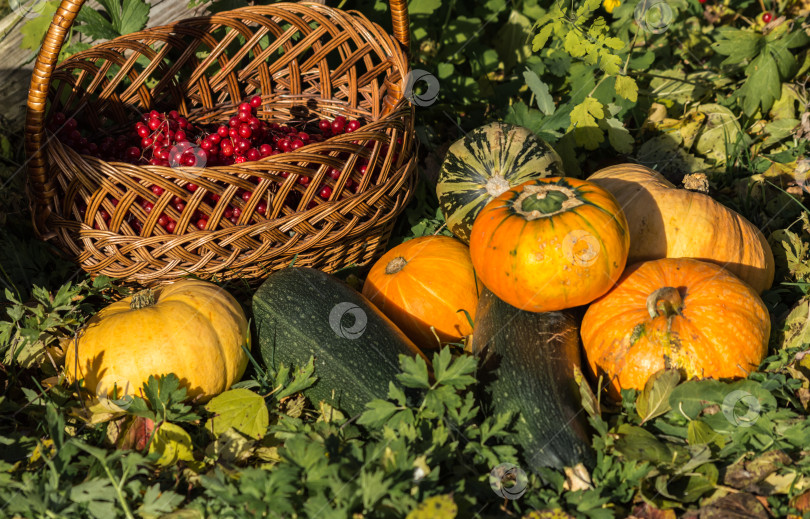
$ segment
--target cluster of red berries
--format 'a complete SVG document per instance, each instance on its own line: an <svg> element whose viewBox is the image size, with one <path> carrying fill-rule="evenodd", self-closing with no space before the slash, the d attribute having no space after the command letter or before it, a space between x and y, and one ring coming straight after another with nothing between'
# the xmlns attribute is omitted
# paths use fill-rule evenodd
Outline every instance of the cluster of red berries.
<svg viewBox="0 0 810 519"><path fill-rule="evenodd" d="M254 96L238 105L237 114L231 117L228 122L208 129L196 126L174 110L164 114L154 110L142 116L142 120L135 124L130 134L119 135L115 138L106 135L98 146L82 135L75 120L58 111L50 120L49 129L58 135L63 143L81 153L112 161L175 167L184 166L229 165L258 160L264 157L296 150L312 142L320 142L334 135L354 132L362 126L360 121L338 116L332 121L325 119L318 120L316 125L309 122L285 124L267 123L258 118L256 112L262 103L261 96Z"/></svg>
<svg viewBox="0 0 810 519"><path fill-rule="evenodd" d="M354 132L362 126L360 121L338 116L331 120L302 121L287 124L267 123L257 118L256 110L261 106L261 97L255 96L239 104L237 113L227 123L207 128L192 123L173 110L165 114L153 110L141 118L127 134L103 138L98 146L82 135L75 120L60 112L51 117L49 128L59 136L60 140L80 153L98 157L104 160L173 167L182 166L200 167L237 164L295 150L314 142L320 142L334 135ZM169 233L175 232L177 221L168 214L162 213L156 222ZM201 230L208 228L208 215L198 210L191 217L190 222ZM238 223L243 209L230 204L224 211L224 217L234 224ZM142 222L128 211L124 219L137 233L142 231ZM294 208L300 202L301 194L294 190L288 193L284 204ZM332 186L323 183L317 190L317 196L326 201L332 196ZM169 207L182 214L186 207L185 201L179 196L174 196ZM136 201L148 215L155 207L152 202L139 197ZM369 167L367 159L359 159L356 168L358 175L364 175ZM213 207L219 202L220 195L208 192L203 200ZM357 192L360 184L349 177L345 184L347 192ZM263 216L268 212L267 202L263 200L256 205L256 212ZM250 190L239 190L238 195L246 204L253 194ZM109 212L101 208L98 213L107 226L111 220ZM327 173L330 179L339 180L341 169L333 168ZM298 176L297 183L304 187L309 186L311 178L307 176ZM158 198L165 192L164 188L153 184L150 188ZM186 183L184 188L193 193L198 189L198 184ZM80 216L84 217L87 206L79 205ZM319 203L312 199L306 209L314 207ZM110 199L113 206L118 204L118 199ZM282 171L281 176L287 178L289 174ZM260 179L253 177L253 182L258 183Z"/></svg>

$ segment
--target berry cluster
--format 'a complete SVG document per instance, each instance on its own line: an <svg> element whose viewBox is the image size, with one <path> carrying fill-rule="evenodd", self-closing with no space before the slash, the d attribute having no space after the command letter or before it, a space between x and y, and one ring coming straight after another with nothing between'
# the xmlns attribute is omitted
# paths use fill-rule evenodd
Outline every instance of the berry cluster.
<svg viewBox="0 0 810 519"><path fill-rule="evenodd" d="M136 123L129 134L120 135L115 138L108 136L104 137L99 145L89 141L79 130L76 120L66 117L65 113L57 112L50 120L49 129L58 135L63 143L81 153L112 161L121 161L135 164L177 167L184 166L229 165L258 160L264 157L296 150L313 142L320 142L334 135L354 132L362 126L360 121L338 116L333 120L321 119L315 124L311 122L294 122L289 124L267 123L259 119L256 112L262 103L261 96L254 96L238 105L237 114L231 117L227 123L207 128L194 125L174 110L164 114L154 110L142 116L142 120Z"/></svg>
<svg viewBox="0 0 810 519"><path fill-rule="evenodd" d="M49 123L49 129L60 137L61 141L80 153L111 161L119 161L142 165L199 167L237 164L299 149L313 142L320 142L334 135L354 132L363 125L360 121L338 116L332 120L294 121L287 124L269 123L260 120L256 113L262 102L258 95L240 103L236 114L224 124L206 127L194 124L174 110L164 114L155 110L143 115L128 133L116 137L106 136L97 145L82 135L75 120L60 112L54 114ZM156 222L169 233L175 233L177 221L164 211ZM208 215L198 210L190 217L191 224L202 230L208 227ZM224 217L234 224L238 223L242 210L238 205L231 204L224 210ZM169 207L182 216L187 204L181 196L174 196ZM288 193L284 204L289 207L295 207L300 203L301 193L294 190ZM316 191L318 197L326 201L332 196L333 188L324 182ZM142 222L128 211L124 220L138 232L142 230ZM360 159L355 170L359 176L364 176L369 168L368 160ZM154 204L139 196L136 201L148 215L154 208ZM213 208L219 201L220 194L207 193L203 200ZM345 184L348 193L357 192L360 184L350 177ZM264 217L268 209L267 201L263 200L256 205L256 212ZM249 190L239 190L237 195L246 204L254 193ZM309 186L312 177L299 175L297 183L305 188ZM339 180L341 169L333 168L328 171L328 179ZM111 220L109 212L101 208L98 214L107 226ZM150 188L157 198L165 193L164 187L153 185ZM186 183L184 188L192 193L198 190L198 184ZM80 205L78 209L83 218L86 212L86 206ZM319 205L313 199L306 209ZM118 204L118 199L110 199L113 206ZM277 186L271 186L271 194L277 190ZM255 177L251 180L258 185L259 179ZM288 173L282 171L281 176L288 177Z"/></svg>
<svg viewBox="0 0 810 519"><path fill-rule="evenodd" d="M127 157L132 162L163 166L203 166L209 157L202 150L192 144L198 139L202 131L174 110L165 115L154 110L142 116L142 121L135 124L132 138L139 145L130 147L127 153Z"/></svg>

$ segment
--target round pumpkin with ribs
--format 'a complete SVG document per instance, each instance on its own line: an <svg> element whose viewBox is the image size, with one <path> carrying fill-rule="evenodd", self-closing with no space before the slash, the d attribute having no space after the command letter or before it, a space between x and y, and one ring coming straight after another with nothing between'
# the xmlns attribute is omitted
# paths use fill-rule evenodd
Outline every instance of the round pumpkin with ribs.
<svg viewBox="0 0 810 519"><path fill-rule="evenodd" d="M84 380L84 388L100 397L120 398L126 395L138 394L149 377L174 373L188 390L188 397L205 401L224 391L241 378L247 366L248 357L243 347L247 342L249 325L240 304L225 290L211 283L192 279L184 279L162 287L142 291L105 307L89 320L67 349L65 360L68 381Z"/></svg>
<svg viewBox="0 0 810 519"><path fill-rule="evenodd" d="M613 195L596 184L573 178L551 177L526 182L508 190L485 206L474 223L470 243L470 254L477 274L485 286L502 300L519 309L534 312L556 311L586 304L607 292L625 269L630 239L627 222Z"/></svg>
<svg viewBox="0 0 810 519"><path fill-rule="evenodd" d="M628 264L662 258L695 258L711 262L724 267L749 284L759 293L769 288L773 283L775 268L773 253L763 233L747 219L706 194L677 188L657 172L638 164L621 164L599 170L588 178L608 191L617 199L628 220L631 237Z"/></svg>
<svg viewBox="0 0 810 519"><path fill-rule="evenodd" d="M630 266L612 290L591 304L585 313L581 327L582 344L593 375L604 375L611 395L618 400L621 389L642 389L650 376L661 369L681 369L688 378L741 378L757 368L766 355L771 324L768 310L755 290L725 269L714 264L687 258L668 258L640 263Z"/></svg>

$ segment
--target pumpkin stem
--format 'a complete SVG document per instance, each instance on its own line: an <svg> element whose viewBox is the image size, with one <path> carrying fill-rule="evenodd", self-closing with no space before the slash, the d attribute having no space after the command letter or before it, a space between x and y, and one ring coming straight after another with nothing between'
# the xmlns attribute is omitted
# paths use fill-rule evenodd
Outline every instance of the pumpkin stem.
<svg viewBox="0 0 810 519"><path fill-rule="evenodd" d="M133 295L130 304L130 309L139 309L154 305L156 301L153 293L151 287L146 289L138 292Z"/></svg>
<svg viewBox="0 0 810 519"><path fill-rule="evenodd" d="M544 191L536 193L535 195L524 198L521 205L521 209L525 212L530 213L534 211L538 211L543 214L555 213L562 209L564 202L569 199L568 195L560 191L555 190L551 191Z"/></svg>
<svg viewBox="0 0 810 519"><path fill-rule="evenodd" d="M648 296L646 304L651 318L659 316L664 316L668 319L679 314L683 306L683 300L678 290L673 287L663 287L656 290Z"/></svg>
<svg viewBox="0 0 810 519"><path fill-rule="evenodd" d="M402 270L408 262L404 257L398 256L390 261L387 265L385 269L385 273L390 275L395 274Z"/></svg>
<svg viewBox="0 0 810 519"><path fill-rule="evenodd" d="M551 217L556 214L564 212L583 204L576 191L563 185L547 184L534 184L530 181L523 187L522 191L512 203L512 210L528 220Z"/></svg>
<svg viewBox="0 0 810 519"><path fill-rule="evenodd" d="M485 188L488 194L493 197L498 197L506 191L510 189L511 187L508 181L501 175L495 175L490 178L486 183Z"/></svg>

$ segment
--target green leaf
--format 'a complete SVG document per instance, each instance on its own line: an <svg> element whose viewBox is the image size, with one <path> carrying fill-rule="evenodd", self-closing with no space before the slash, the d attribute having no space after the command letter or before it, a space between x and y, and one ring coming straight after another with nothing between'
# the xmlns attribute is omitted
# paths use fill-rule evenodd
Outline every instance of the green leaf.
<svg viewBox="0 0 810 519"><path fill-rule="evenodd" d="M780 98L774 104L770 111L769 116L772 121L776 121L782 119L798 119L797 107L804 104L795 86L783 82Z"/></svg>
<svg viewBox="0 0 810 519"><path fill-rule="evenodd" d="M470 375L476 371L477 363L476 358L471 355L465 354L458 356L454 361L449 347L444 347L441 351L434 354L433 367L436 384L440 384L458 388L462 388L475 382L475 378Z"/></svg>
<svg viewBox="0 0 810 519"><path fill-rule="evenodd" d="M620 50L624 48L627 44L621 38L613 37L606 37L603 42L608 48L615 50Z"/></svg>
<svg viewBox="0 0 810 519"><path fill-rule="evenodd" d="M674 412L682 414L691 419L695 419L704 408L710 405L721 403L726 393L726 387L722 382L710 379L704 380L693 380L687 381L677 386L670 395L670 405Z"/></svg>
<svg viewBox="0 0 810 519"><path fill-rule="evenodd" d="M580 58L586 55L586 50L590 45L577 31L571 30L566 34L563 45L564 50L574 58Z"/></svg>
<svg viewBox="0 0 810 519"><path fill-rule="evenodd" d="M145 519L157 518L162 516L171 512L184 501L184 496L178 494L169 490L161 490L160 484L156 483L147 488L144 494L142 505L136 510L139 516Z"/></svg>
<svg viewBox="0 0 810 519"><path fill-rule="evenodd" d="M119 36L139 31L145 27L149 16L150 6L142 0L99 0L109 18L109 21L97 11L87 12L80 11L79 18L85 24L76 29L95 39L109 39Z"/></svg>
<svg viewBox="0 0 810 519"><path fill-rule="evenodd" d="M115 501L115 495L109 479L99 479L92 479L74 486L70 491L70 497L72 501L79 503L88 503L94 501Z"/></svg>
<svg viewBox="0 0 810 519"><path fill-rule="evenodd" d="M655 70L653 71L658 77L653 78L650 82L650 86L654 98L662 100L670 100L678 103L685 104L700 97L704 93L705 89L695 84L694 80L683 71L679 69L670 69L668 70Z"/></svg>
<svg viewBox="0 0 810 519"><path fill-rule="evenodd" d="M587 149L596 149L600 143L604 141L604 132L598 127L597 120L604 119L604 111L602 103L592 97L587 97L571 111L569 131L573 129L577 144L582 145Z"/></svg>
<svg viewBox="0 0 810 519"><path fill-rule="evenodd" d="M764 43L762 35L752 31L737 29L730 26L725 26L717 29L717 33L719 38L712 46L716 53L728 56L720 65L736 65L754 57L759 53Z"/></svg>
<svg viewBox="0 0 810 519"><path fill-rule="evenodd" d="M747 78L739 93L743 98L743 109L748 116L753 115L761 105L762 112L769 111L775 99L779 97L781 92L781 83L776 62L769 52L764 52L751 62L746 69Z"/></svg>
<svg viewBox="0 0 810 519"><path fill-rule="evenodd" d="M439 79L446 79L452 76L454 72L455 68L452 63L439 63L437 70L437 75Z"/></svg>
<svg viewBox="0 0 810 519"><path fill-rule="evenodd" d="M191 439L187 432L177 425L168 422L164 422L156 429L148 450L149 454L157 453L160 455L156 461L159 466L171 466L177 464L178 461L195 461L192 454L193 448Z"/></svg>
<svg viewBox="0 0 810 519"><path fill-rule="evenodd" d="M781 348L795 348L804 347L810 343L810 298L805 295L794 307L785 319L784 328L784 333L782 341ZM810 360L810 356L805 356L802 360L804 364Z"/></svg>
<svg viewBox="0 0 810 519"><path fill-rule="evenodd" d="M366 409L357 420L360 425L365 425L371 428L379 428L388 421L391 416L399 410L399 407L393 403L385 400L376 399L366 404Z"/></svg>
<svg viewBox="0 0 810 519"><path fill-rule="evenodd" d="M524 127L537 134L543 126L545 121L543 114L539 110L531 108L521 101L514 103L507 109L507 113L504 117L504 122Z"/></svg>
<svg viewBox="0 0 810 519"><path fill-rule="evenodd" d="M428 15L433 14L433 12L441 6L441 0L410 0L408 4L408 10L411 15Z"/></svg>
<svg viewBox="0 0 810 519"><path fill-rule="evenodd" d="M736 155L736 150L744 147L748 144L749 139L742 129L733 112L724 106L717 104L705 104L698 107L698 111L706 115L706 119L701 132L694 144L694 148L696 152L714 161L718 165L725 164L728 158Z"/></svg>
<svg viewBox="0 0 810 519"><path fill-rule="evenodd" d="M655 59L655 53L651 51L647 51L642 54L637 56L632 57L629 62L629 66L631 70L643 71L647 69L654 63Z"/></svg>
<svg viewBox="0 0 810 519"><path fill-rule="evenodd" d="M763 146L767 147L780 142L792 135L793 131L800 123L800 121L796 119L780 119L766 124L763 129L768 136L763 142Z"/></svg>
<svg viewBox="0 0 810 519"><path fill-rule="evenodd" d="M140 31L145 27L148 21L150 9L150 5L142 0L123 0L122 13L120 23L115 26L120 35L124 35Z"/></svg>
<svg viewBox="0 0 810 519"><path fill-rule="evenodd" d="M661 370L651 375L647 381L643 390L639 395L636 402L636 410L642 419L642 423L664 414L668 412L671 408L669 400L673 390L681 380L681 376L679 370Z"/></svg>
<svg viewBox="0 0 810 519"><path fill-rule="evenodd" d="M548 86L542 81L536 73L527 68L523 73L524 79L534 95L534 97L540 111L546 115L550 115L554 112L555 108L554 102L552 96L550 95Z"/></svg>
<svg viewBox="0 0 810 519"><path fill-rule="evenodd" d="M798 281L810 280L810 244L802 239L798 234L787 229L779 229L773 233L773 238L775 242L781 244L781 251L778 247L774 251L777 258L784 258L784 263L787 267L790 275Z"/></svg>
<svg viewBox="0 0 810 519"><path fill-rule="evenodd" d="M620 453L628 460L647 461L654 463L665 463L671 460L672 452L666 444L660 441L651 433L643 428L627 424L621 424L616 432L619 436L615 441L615 448Z"/></svg>
<svg viewBox="0 0 810 519"><path fill-rule="evenodd" d="M604 112L602 103L592 97L588 97L571 111L571 126L595 126L596 120L604 118Z"/></svg>
<svg viewBox="0 0 810 519"><path fill-rule="evenodd" d="M415 388L430 388L427 365L424 359L420 356L409 357L404 355L400 355L400 365L403 372L396 375L398 380L406 387Z"/></svg>
<svg viewBox="0 0 810 519"><path fill-rule="evenodd" d="M401 388L392 382L389 382L388 398L403 406L406 404L407 400L405 393Z"/></svg>
<svg viewBox="0 0 810 519"><path fill-rule="evenodd" d="M28 19L20 29L22 36L20 47L27 50L38 51L42 43L42 41L60 4L60 0L50 0L45 2L37 2L32 8L33 12L37 13L37 16Z"/></svg>
<svg viewBox="0 0 810 519"><path fill-rule="evenodd" d="M687 430L687 440L690 445L697 445L713 443L717 442L724 437L715 431L706 423L700 420L693 420L689 422Z"/></svg>
<svg viewBox="0 0 810 519"><path fill-rule="evenodd" d="M280 400L288 396L298 393L311 386L318 380L314 373L314 357L310 356L306 366L297 370L293 376L292 381L289 381L289 369L281 363L278 372L276 375L276 383L284 388L274 394L275 399ZM279 388L273 388L278 390Z"/></svg>
<svg viewBox="0 0 810 519"><path fill-rule="evenodd" d="M533 39L532 44L532 48L534 52L538 52L545 47L551 34L552 34L553 26L552 24L546 24L540 29Z"/></svg>
<svg viewBox="0 0 810 519"><path fill-rule="evenodd" d="M212 433L217 436L232 428L254 439L260 439L265 435L269 422L268 410L263 397L247 389L232 389L215 397L205 406L206 410L216 415L208 420L207 426Z"/></svg>
<svg viewBox="0 0 810 519"><path fill-rule="evenodd" d="M618 95L633 102L636 102L638 97L638 87L636 81L632 77L621 75L616 77L615 85L615 89Z"/></svg>
<svg viewBox="0 0 810 519"><path fill-rule="evenodd" d="M112 39L121 35L111 23L108 19L103 16L100 11L88 8L80 10L76 18L77 23L76 30L93 40Z"/></svg>
<svg viewBox="0 0 810 519"><path fill-rule="evenodd" d="M581 402L584 410L592 417L601 417L601 406L588 381L578 366L574 366L573 369L574 375L574 379L578 386Z"/></svg>
<svg viewBox="0 0 810 519"><path fill-rule="evenodd" d="M191 411L191 407L183 403L187 396L187 391L185 387L180 387L180 381L174 373L156 378L151 375L147 382L143 384L143 392L145 399L135 396L127 409L128 413L152 419L156 422L167 421L192 421L198 419L199 415Z"/></svg>
<svg viewBox="0 0 810 519"><path fill-rule="evenodd" d="M780 79L786 80L792 78L798 67L798 63L792 52L788 49L778 45L767 45L764 52L770 52L777 66Z"/></svg>
<svg viewBox="0 0 810 519"><path fill-rule="evenodd" d="M493 44L503 62L506 71L511 71L517 63L522 63L531 56L531 48L529 45L529 40L531 36L532 24L530 20L524 15L514 9L511 10L507 19L498 32Z"/></svg>
<svg viewBox="0 0 810 519"><path fill-rule="evenodd" d="M697 501L702 496L707 493L715 490L719 476L719 471L715 465L710 463L706 463L695 469L693 473L688 478L686 485L680 493L679 497L682 502L688 503Z"/></svg>
<svg viewBox="0 0 810 519"><path fill-rule="evenodd" d="M632 152L634 140L630 133L618 119L611 117L600 122L600 128L607 130L609 141L612 147L618 152L628 154Z"/></svg>
<svg viewBox="0 0 810 519"><path fill-rule="evenodd" d="M607 74L612 75L616 75L620 73L622 63L621 58L617 55L613 54L604 48L599 51L599 67Z"/></svg>

